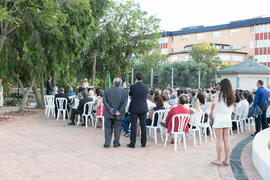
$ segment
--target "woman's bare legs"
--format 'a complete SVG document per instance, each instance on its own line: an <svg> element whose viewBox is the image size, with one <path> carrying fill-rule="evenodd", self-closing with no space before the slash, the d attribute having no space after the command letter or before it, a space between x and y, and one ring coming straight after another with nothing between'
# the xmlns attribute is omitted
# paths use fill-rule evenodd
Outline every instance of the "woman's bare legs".
<svg viewBox="0 0 270 180"><path fill-rule="evenodd" d="M217 142L216 143L217 159L216 161L221 164L222 163L221 159L222 149L224 144L223 139L223 128L215 128L216 140Z"/></svg>
<svg viewBox="0 0 270 180"><path fill-rule="evenodd" d="M224 148L225 150L225 158L224 162L228 164L229 163L230 153L230 128L224 128L223 131Z"/></svg>

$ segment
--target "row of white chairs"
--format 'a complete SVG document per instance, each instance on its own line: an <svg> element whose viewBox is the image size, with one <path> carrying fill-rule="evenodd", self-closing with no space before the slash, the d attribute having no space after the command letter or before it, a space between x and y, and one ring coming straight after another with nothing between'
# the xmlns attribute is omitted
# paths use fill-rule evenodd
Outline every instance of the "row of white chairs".
<svg viewBox="0 0 270 180"><path fill-rule="evenodd" d="M63 120L65 120L65 114L68 114L68 118L70 117L70 113L69 115L67 105L68 102L66 98L56 98L55 100L55 96L51 95L47 95L44 97L45 105L45 115L46 115L48 119L51 113L54 118L55 118L55 103L57 107L57 115L56 120L59 120L61 113L63 113ZM89 124L91 123L93 127L97 128L97 124L99 117L102 121L102 129L104 130L105 123L103 111L101 111L101 113L98 117L96 114L95 123L94 120L92 111L93 109L93 102L88 102L84 104L84 107L83 114L78 116L77 126L81 123L81 119L84 118L85 118L86 129L87 127L88 129L88 122ZM102 110L103 108L103 103L101 106ZM75 96L71 98L74 98L75 100ZM56 100L56 104L55 102Z"/></svg>
<svg viewBox="0 0 270 180"><path fill-rule="evenodd" d="M246 131L250 131L251 127L252 126L255 132L255 122L254 117L248 117L248 110L245 111L243 106L239 106L241 107L236 107L235 109L234 118L232 120L233 123L236 123L237 128L237 132L239 135L240 131L242 134L244 131L244 127ZM233 136L233 131L231 127L231 133Z"/></svg>
<svg viewBox="0 0 270 180"><path fill-rule="evenodd" d="M157 130L159 130L160 131L161 141L163 144L163 135L167 136L165 138L164 147L166 147L166 145L168 138L170 134L168 132L167 134L167 129L162 126L160 122L165 123L165 121L169 111L170 110L166 109L164 110L159 110L154 112L152 116L152 124L149 126L147 126L148 131L150 136L154 138L155 144L157 144ZM186 144L186 140L185 136L186 134L184 130L188 124L190 119L190 116L185 114L178 114L173 116L172 121L172 129L171 134L174 135L174 148L176 152L177 150L177 144L181 142L181 137L183 137L185 151L187 149ZM210 133L211 139L213 142L213 134L212 129L210 125L209 118L205 121L205 113L201 113L199 114L200 118L200 123L196 126L193 129L192 126L189 130L189 135L190 139L193 136L194 147L195 146L197 145L196 138L196 133L198 133L199 141L200 139L200 144L202 144L201 135L202 137L202 132L204 133L205 141L206 143L207 141L207 129L208 129ZM179 121L178 126L176 132L175 129L175 123L177 119ZM157 124L155 125L155 121L156 114L158 118L157 120ZM177 140L178 134L179 135L182 135L181 136L178 142Z"/></svg>

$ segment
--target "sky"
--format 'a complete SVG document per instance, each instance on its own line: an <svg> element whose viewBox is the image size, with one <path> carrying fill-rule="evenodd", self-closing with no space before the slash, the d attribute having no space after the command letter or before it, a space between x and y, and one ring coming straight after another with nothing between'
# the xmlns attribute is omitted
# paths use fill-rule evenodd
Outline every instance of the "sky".
<svg viewBox="0 0 270 180"><path fill-rule="evenodd" d="M270 16L270 0L205 0L134 0L135 2L140 3L141 9L147 11L151 15L156 15L161 21L161 30L165 31L169 31L178 30L184 27L192 26L205 25L216 25L229 23L231 21L246 19L252 18L260 16Z"/></svg>

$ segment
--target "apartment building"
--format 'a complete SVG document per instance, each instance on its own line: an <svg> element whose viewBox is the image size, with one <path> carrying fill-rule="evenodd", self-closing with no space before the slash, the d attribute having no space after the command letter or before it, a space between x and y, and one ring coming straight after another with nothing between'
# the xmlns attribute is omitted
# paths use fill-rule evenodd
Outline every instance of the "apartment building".
<svg viewBox="0 0 270 180"><path fill-rule="evenodd" d="M162 54L166 54L170 62L175 62L188 61L190 57L189 58L189 53L193 45L206 41L215 46L219 51L218 55L223 63L228 63L237 64L243 61L248 59L250 57L254 60L260 63L265 65L270 66L270 17L261 17L257 18L229 22L231 23L212 26L197 26L184 28L180 30L176 31L171 31L162 33L162 37L159 42Z"/></svg>

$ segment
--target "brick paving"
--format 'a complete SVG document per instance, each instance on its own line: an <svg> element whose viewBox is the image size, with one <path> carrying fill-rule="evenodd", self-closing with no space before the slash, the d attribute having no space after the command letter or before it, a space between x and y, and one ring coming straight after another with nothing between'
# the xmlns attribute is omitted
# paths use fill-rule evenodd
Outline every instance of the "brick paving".
<svg viewBox="0 0 270 180"><path fill-rule="evenodd" d="M203 144L196 147L193 146L193 141L189 140L187 144L188 148L185 153L183 146L178 146L178 152L173 152L173 145L169 145L165 148L161 145L160 140L156 145L152 139L148 138L147 148L142 149L138 143L136 149L128 149L125 145L129 143L129 138L121 137L121 147L117 148L103 149L104 138L103 131L99 129L71 126L66 125L68 121L49 119L46 118L43 111L38 111L36 114L25 117L16 117L15 120L0 125L0 179L8 180L11 179L46 179L50 180L89 179L148 179L208 179L206 180L217 179L228 180L234 178L231 168L225 167L215 167L208 163L216 157L215 148L215 144L209 140L206 144L203 138ZM251 147L249 144L242 153L243 165L247 174L252 179L259 177L251 162ZM233 146L246 137L249 133L232 136L231 141Z"/></svg>

